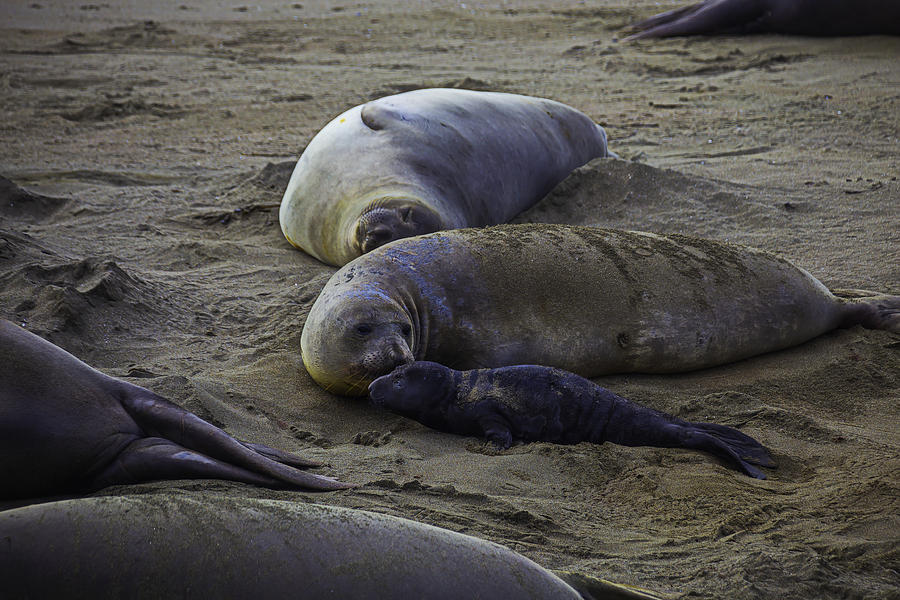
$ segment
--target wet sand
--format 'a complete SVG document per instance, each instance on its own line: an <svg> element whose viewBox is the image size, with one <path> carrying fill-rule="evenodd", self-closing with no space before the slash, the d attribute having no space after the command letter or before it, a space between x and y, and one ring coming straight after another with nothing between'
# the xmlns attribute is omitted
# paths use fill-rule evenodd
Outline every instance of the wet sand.
<svg viewBox="0 0 900 600"><path fill-rule="evenodd" d="M361 485L358 489L330 494L300 494L217 481L181 481L109 488L94 494L219 494L325 503L403 516L505 544L549 568L572 570L687 598L900 598L900 336L856 327L830 333L799 347L717 368L675 376L621 375L595 380L619 394L685 419L734 425L768 445L780 467L765 481L751 480L707 455L688 451L614 446L530 444L495 453L478 440L441 433L319 389L301 367L298 339L310 306L334 269L291 248L278 228L277 207L294 163L313 134L339 112L372 98L420 87L453 86L545 96L577 107L607 128L611 149L624 158L585 165L518 221L548 221L685 233L744 243L781 253L832 287L900 293L900 37L817 39L775 36L675 39L626 45L616 42L622 25L674 5L647 1L458 3L424 2L345 4L192 0L166 10L124 2L88 4L14 0L0 5L0 176L0 247L0 316L24 325L100 369L161 393L231 433L326 462L323 472Z"/></svg>

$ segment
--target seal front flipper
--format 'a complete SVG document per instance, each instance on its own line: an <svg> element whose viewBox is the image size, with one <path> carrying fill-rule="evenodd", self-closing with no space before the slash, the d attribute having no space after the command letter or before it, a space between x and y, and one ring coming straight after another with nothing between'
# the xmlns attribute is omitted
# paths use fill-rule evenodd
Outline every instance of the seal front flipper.
<svg viewBox="0 0 900 600"><path fill-rule="evenodd" d="M184 449L198 452L223 463L228 463L241 470L255 473L288 485L308 489L325 491L350 488L356 486L336 481L331 478L307 473L282 463L284 458L296 463L303 463L303 459L263 446L267 450L262 453L232 437L225 432L186 410L142 388L131 386L135 390L122 399L122 405L138 425L151 436L161 437ZM194 463L181 463L191 467L181 477L195 476L205 471ZM205 477L215 478L220 476L221 469L210 466ZM179 477L171 461L165 468L170 477ZM159 456L145 453L140 456Z"/></svg>

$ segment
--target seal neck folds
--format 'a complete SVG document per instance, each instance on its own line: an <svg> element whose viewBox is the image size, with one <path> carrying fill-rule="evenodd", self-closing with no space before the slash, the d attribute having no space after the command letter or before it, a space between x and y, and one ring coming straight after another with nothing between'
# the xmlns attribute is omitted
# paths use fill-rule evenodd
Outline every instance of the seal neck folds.
<svg viewBox="0 0 900 600"><path fill-rule="evenodd" d="M363 254L394 240L430 233L442 229L447 226L436 211L412 198L387 198L374 201L362 213L355 222L355 227L351 228L350 235L351 239L350 244L359 254Z"/></svg>

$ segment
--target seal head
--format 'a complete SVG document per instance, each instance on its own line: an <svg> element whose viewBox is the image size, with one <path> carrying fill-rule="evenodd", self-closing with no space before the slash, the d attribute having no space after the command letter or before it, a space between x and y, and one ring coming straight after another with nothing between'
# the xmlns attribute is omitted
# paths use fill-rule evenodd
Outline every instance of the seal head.
<svg viewBox="0 0 900 600"><path fill-rule="evenodd" d="M364 395L368 384L378 375L390 372L397 366L414 361L412 350L414 337L412 322L407 311L396 301L380 290L365 286L360 288L342 291L340 303L331 302L328 289L319 297L311 310L301 337L301 352L304 366L316 382L326 390L340 395ZM316 310L316 305L330 305L332 310Z"/></svg>
<svg viewBox="0 0 900 600"><path fill-rule="evenodd" d="M386 408L388 403L390 409L399 412L413 411L423 405L432 402L454 390L454 383L451 370L438 363L427 361L421 361L399 366L392 372L375 379L369 386L369 396L373 405Z"/></svg>

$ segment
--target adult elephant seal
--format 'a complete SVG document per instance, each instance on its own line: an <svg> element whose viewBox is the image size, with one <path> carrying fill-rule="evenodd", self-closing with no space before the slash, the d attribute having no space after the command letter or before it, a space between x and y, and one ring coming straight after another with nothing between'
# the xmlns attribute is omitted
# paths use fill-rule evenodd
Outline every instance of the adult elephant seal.
<svg viewBox="0 0 900 600"><path fill-rule="evenodd" d="M630 26L629 29L638 31L623 41L647 38L699 35L773 33L818 36L844 36L877 34L900 35L900 2L893 0L706 0L689 6L659 14Z"/></svg>
<svg viewBox="0 0 900 600"><path fill-rule="evenodd" d="M582 113L552 100L511 94L453 89L424 89L385 97L348 110L331 121L313 138L299 159L282 200L279 217L283 233L291 244L326 263L339 266L392 240L441 230L503 223L540 200L573 170L594 158L608 156L605 130Z"/></svg>
<svg viewBox="0 0 900 600"><path fill-rule="evenodd" d="M305 472L294 467L319 466L314 462L261 445L241 442L193 414L143 388L102 374L58 347L8 321L0 320L0 483L0 499L23 498L76 491L90 491L110 485L132 483L154 479L221 478L259 485L316 490L335 490L353 486Z"/></svg>
<svg viewBox="0 0 900 600"><path fill-rule="evenodd" d="M329 598L358 600L396 598L435 600L465 598L566 599L579 600L579 593L555 575L530 560L502 546L462 534L400 518L370 512L304 503L208 495L151 495L89 498L48 503L0 512L0 574L4 598L174 598L197 597L318 600ZM607 583L615 598L660 599L653 594Z"/></svg>
<svg viewBox="0 0 900 600"><path fill-rule="evenodd" d="M647 446L701 450L719 457L751 477L766 479L765 475L751 463L773 468L774 464L767 451L759 442L733 428L717 424L689 422L627 400L576 374L545 366L523 365L464 371L457 371L434 362L420 361L399 366L392 373L379 377L369 385L369 394L373 404L414 419L432 428L459 434L485 437L501 449L509 448L513 441L576 444L584 441L599 444L606 442L627 446Z"/></svg>
<svg viewBox="0 0 900 600"><path fill-rule="evenodd" d="M671 373L708 367L799 344L832 329L855 324L900 331L900 296L882 296L850 302L835 297L817 279L782 258L752 248L691 237L571 226L539 224L448 231L397 241L349 263L332 276L312 307L301 336L302 357L307 370L322 387L339 394L363 395L371 381L404 363L426 359L460 369L526 364L553 366L589 377L622 372Z"/></svg>

